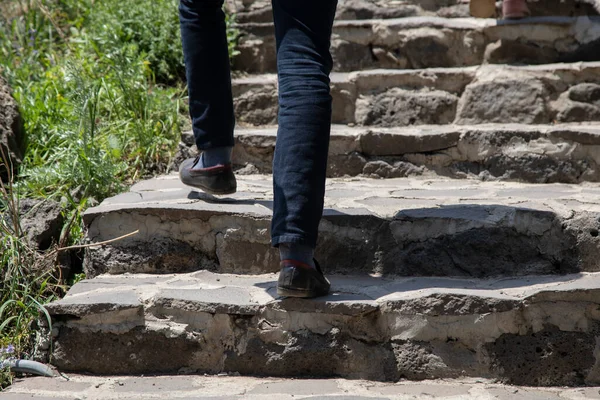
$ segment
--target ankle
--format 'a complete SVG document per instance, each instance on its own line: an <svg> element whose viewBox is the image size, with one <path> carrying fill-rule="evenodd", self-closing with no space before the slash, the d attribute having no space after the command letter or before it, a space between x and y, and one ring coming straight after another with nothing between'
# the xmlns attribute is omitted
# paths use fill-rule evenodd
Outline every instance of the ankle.
<svg viewBox="0 0 600 400"><path fill-rule="evenodd" d="M233 147L217 147L215 148L207 149L202 152L199 162L194 167L194 169L200 169L212 167L219 165L225 165L231 163L231 156Z"/></svg>
<svg viewBox="0 0 600 400"><path fill-rule="evenodd" d="M282 243L279 245L280 259L283 260L293 260L307 265L315 269L314 258L314 248L305 245L292 243Z"/></svg>

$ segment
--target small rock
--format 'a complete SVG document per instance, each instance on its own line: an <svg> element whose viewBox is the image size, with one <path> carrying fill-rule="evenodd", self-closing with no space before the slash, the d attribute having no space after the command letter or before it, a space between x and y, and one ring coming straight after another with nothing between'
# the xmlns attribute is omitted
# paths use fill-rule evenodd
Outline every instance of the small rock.
<svg viewBox="0 0 600 400"><path fill-rule="evenodd" d="M569 99L575 101L587 103L592 103L600 101L600 85L591 83L583 83L574 86L569 89Z"/></svg>
<svg viewBox="0 0 600 400"><path fill-rule="evenodd" d="M258 168L252 164L249 163L234 172L238 175L247 175L260 174L260 172Z"/></svg>
<svg viewBox="0 0 600 400"><path fill-rule="evenodd" d="M31 245L40 250L46 250L54 243L58 242L64 222L61 205L57 202L49 200L22 199L19 204L19 214L21 231L25 233L28 240ZM8 217L10 222L10 215Z"/></svg>
<svg viewBox="0 0 600 400"><path fill-rule="evenodd" d="M0 159L3 152L8 158L8 162L12 167L13 172L16 171L22 160L23 154L23 135L22 122L16 101L12 97L10 89L2 78L0 78ZM5 182L9 176L4 160L0 160L0 179Z"/></svg>
<svg viewBox="0 0 600 400"><path fill-rule="evenodd" d="M356 122L362 125L397 126L432 124L451 124L455 117L458 101L458 97L447 92L437 90L416 92L397 88L393 88L381 94L373 96L366 96L358 100L356 106Z"/></svg>

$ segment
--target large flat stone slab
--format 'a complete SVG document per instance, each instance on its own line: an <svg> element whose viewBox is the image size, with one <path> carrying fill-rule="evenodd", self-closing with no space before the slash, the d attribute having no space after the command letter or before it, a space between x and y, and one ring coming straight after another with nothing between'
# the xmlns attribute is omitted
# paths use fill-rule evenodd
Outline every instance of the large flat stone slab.
<svg viewBox="0 0 600 400"><path fill-rule="evenodd" d="M166 375L137 377L127 376L93 376L69 374L68 378L21 378L16 380L6 393L3 392L3 399L21 400L30 399L67 399L84 398L98 400L112 400L120 398L131 400L146 400L152 398L174 398L186 400L210 399L215 400L265 400L273 397L283 400L324 400L400 400L411 399L486 400L490 399L513 400L598 399L598 387L572 388L557 387L539 388L507 385L484 379L461 379L427 380L419 382L405 381L394 383L338 379L295 379L189 375L174 376Z"/></svg>
<svg viewBox="0 0 600 400"><path fill-rule="evenodd" d="M338 21L334 23L331 50L334 61L334 69L338 71L350 71L381 68L414 69L440 67L455 67L479 65L486 63L501 64L505 63L534 64L599 60L599 16L564 17L539 17L513 21L467 18L426 17ZM234 67L245 72L255 73L276 72L276 56L273 25L269 23L248 23L239 25L242 35L238 46L239 54L234 61Z"/></svg>
<svg viewBox="0 0 600 400"><path fill-rule="evenodd" d="M411 70L387 69L332 74L331 83L333 102L333 123L388 127L431 124L457 124L510 123L541 124L592 121L600 121L600 62L584 62L526 66L488 65L477 67L443 68L431 68ZM277 120L277 78L273 73L239 78L233 81L234 102L237 119L242 124L260 125L275 124Z"/></svg>
<svg viewBox="0 0 600 400"><path fill-rule="evenodd" d="M389 178L413 176L425 176L433 174L457 178L474 178L484 180L505 180L538 183L567 183L600 182L600 123L583 125L579 124L538 125L508 124L458 125L406 127L393 128L333 126L330 143L328 177L363 176L375 178ZM243 128L237 130L233 159L242 172L249 170L262 173L271 173L277 132L277 127Z"/></svg>
<svg viewBox="0 0 600 400"><path fill-rule="evenodd" d="M599 226L600 206L598 185L540 185L421 177L409 179L336 178L328 181L324 217L319 228L318 257L329 271L374 273L410 276L508 276L534 274L557 274L600 270L597 254L600 248ZM99 206L87 210L84 215L88 240L92 243L110 240L138 230L136 235L107 244L87 249L85 267L88 276L129 272L168 273L202 270L248 274L278 271L278 252L271 247L269 230L272 211L271 176L238 176L238 194L222 198L217 198L183 186L175 174L137 183L128 192L106 200Z"/></svg>
<svg viewBox="0 0 600 400"><path fill-rule="evenodd" d="M529 276L493 279L409 278L388 278L376 275L331 275L332 294L313 300L279 298L276 294L276 274L245 276L201 272L163 276L161 280L150 281L147 276L102 276L75 284L73 294L46 307L56 322L52 362L61 370L102 374L141 374L179 371L301 377L339 377L377 380L424 379L471 377L494 378L516 384L537 386L594 384L600 381L597 340L600 326L600 276L597 272L557 276ZM114 306L109 310L121 310L120 319L104 307L88 307L90 297L111 298ZM125 312L133 296L142 306L141 318L133 317ZM265 393L264 386L255 393Z"/></svg>

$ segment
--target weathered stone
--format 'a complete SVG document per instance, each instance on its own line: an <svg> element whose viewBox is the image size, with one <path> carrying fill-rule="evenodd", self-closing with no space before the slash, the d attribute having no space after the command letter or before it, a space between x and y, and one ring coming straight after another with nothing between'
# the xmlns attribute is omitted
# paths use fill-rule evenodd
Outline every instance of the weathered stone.
<svg viewBox="0 0 600 400"><path fill-rule="evenodd" d="M425 15L437 15L445 17L468 17L468 7L455 0L444 0L423 2L414 0L402 2L391 2L383 0L339 0L337 9L336 20L379 19L400 18ZM227 8L236 15L236 21L240 23L249 23L272 22L272 13L270 1L259 0L239 2L228 0L226 4Z"/></svg>
<svg viewBox="0 0 600 400"><path fill-rule="evenodd" d="M249 90L234 99L234 109L236 116L239 116L239 122L257 125L264 125L275 124L277 121L278 106L277 99L277 89L267 91L262 88L258 90Z"/></svg>
<svg viewBox="0 0 600 400"><path fill-rule="evenodd" d="M64 221L61 205L54 201L46 199L47 200L21 199L18 205L19 209L20 227L21 231L25 234L30 245L41 250L46 250L53 244L57 244L59 240Z"/></svg>
<svg viewBox="0 0 600 400"><path fill-rule="evenodd" d="M588 83L582 83L569 88L569 99L573 101L579 102L590 103L595 103L600 102L600 85L596 84Z"/></svg>
<svg viewBox="0 0 600 400"><path fill-rule="evenodd" d="M275 71L276 61L276 50L273 25L249 24L244 26L243 32L236 47L238 53L234 58L233 63L233 67L251 73L262 73Z"/></svg>
<svg viewBox="0 0 600 400"><path fill-rule="evenodd" d="M501 64L512 63L517 59L524 64L542 64L554 62L559 59L559 53L556 49L548 47L539 47L532 43L526 43L516 40L501 40L487 45L484 57L484 62L492 64Z"/></svg>
<svg viewBox="0 0 600 400"><path fill-rule="evenodd" d="M446 364L437 356L433 353L427 344L415 344L407 342L405 343L394 343L393 347L398 366L399 373L401 378L412 380L418 380L429 379L433 376L441 378L448 378L451 372Z"/></svg>
<svg viewBox="0 0 600 400"><path fill-rule="evenodd" d="M496 341L485 346L492 360L492 365L494 369L503 371L504 379L511 384L521 384L525 382L534 386L575 386L587 384L586 379L596 362L595 355L597 348L596 338L592 335L581 332L565 332L553 327L548 327L541 331L528 333L524 335L505 334Z"/></svg>
<svg viewBox="0 0 600 400"><path fill-rule="evenodd" d="M303 381L283 382L275 382L259 385L252 390L247 394L257 394L270 395L284 393L288 392L293 393L298 396L310 396L328 394L334 394L340 390L338 383L334 381L310 380L301 380Z"/></svg>
<svg viewBox="0 0 600 400"><path fill-rule="evenodd" d="M23 155L23 130L22 123L17 103L12 97L10 90L4 80L0 76L0 180L7 181L10 175L14 174L22 161Z"/></svg>
<svg viewBox="0 0 600 400"><path fill-rule="evenodd" d="M400 155L409 153L430 152L441 150L453 147L457 145L461 135L459 129L451 128L432 129L427 127L422 128L408 129L397 131L370 129L360 135L360 147L363 152L371 156L377 156Z"/></svg>
<svg viewBox="0 0 600 400"><path fill-rule="evenodd" d="M342 124L354 121L356 93L356 87L354 83L350 81L347 74L333 74L331 77L331 93L332 99L336 99L332 103L332 123L342 123Z"/></svg>
<svg viewBox="0 0 600 400"><path fill-rule="evenodd" d="M374 123L396 123L387 112L398 114L395 110L386 111L385 106L393 107L395 102L400 103L402 99L423 99L425 95L437 99L451 98L460 97L458 122L467 117L475 123L522 121L526 123L550 123L555 121L560 113L573 105L587 104L588 108L597 105L592 100L596 98L595 87L600 69L599 63L580 63L576 64L558 64L535 66L505 66L489 65L478 67L413 70L374 70L349 73L333 73L331 77L331 92L333 100L333 112L332 119L334 123L349 124L361 123L373 111L379 118ZM275 74L235 79L233 85L238 120L249 123L271 123L277 120L277 87ZM415 124L426 123L440 120L440 116L430 115L425 118L413 118ZM584 112L569 117L574 122L585 122L587 117ZM452 122L457 115L451 115L451 106L448 115L444 114L442 123ZM498 105L486 113L488 103L497 100L494 96L498 96ZM416 114L416 110L401 110L400 117L411 113ZM460 111L477 114L463 116ZM409 114L406 119L403 124L411 121Z"/></svg>
<svg viewBox="0 0 600 400"><path fill-rule="evenodd" d="M600 4L595 0L546 0L544 1L529 1L528 6L533 16L554 16L558 15L569 16L591 16L598 15Z"/></svg>
<svg viewBox="0 0 600 400"><path fill-rule="evenodd" d="M268 224L266 220L263 226L258 229L266 235L249 235L236 229L229 229L222 233L217 234L216 241L216 250L220 271L227 273L249 273L274 272L279 270L279 254L278 250L270 247L270 239L266 234Z"/></svg>
<svg viewBox="0 0 600 400"><path fill-rule="evenodd" d="M236 144L233 151L232 160L234 163L239 165L250 164L254 165L258 170L264 173L271 173L273 161L276 138L276 131L271 129L267 130L247 131L242 134L235 135Z"/></svg>
<svg viewBox="0 0 600 400"><path fill-rule="evenodd" d="M359 70L367 68L372 68L374 62L374 58L377 59L376 55L371 50L371 49L360 44L350 42L342 39L338 35L333 35L331 41L331 51L334 63L333 68L338 71L346 71ZM384 58L382 64L389 64Z"/></svg>
<svg viewBox="0 0 600 400"><path fill-rule="evenodd" d="M200 272L152 282L141 276L145 283L135 284L116 277L98 277L102 284L88 284L90 293L68 294L60 307L49 305L57 332L53 354L54 364L64 371L141 374L157 372L170 373L180 371L281 376L338 377L369 380L430 379L465 377L487 377L519 384L536 386L598 383L596 344L600 279L599 273L562 276L529 276L521 278L476 279L436 278L392 279L370 276L331 276L333 294L313 300L281 299L275 295L276 274L247 277ZM99 292L98 285L106 294L131 292L132 296L144 298L139 313L124 320L111 320L104 309L90 306L89 300ZM284 388L262 388L253 393L278 392ZM396 387L394 394L409 389ZM80 314L70 314L72 310L82 310ZM394 395L389 389L380 394ZM112 288L106 285L115 280Z"/></svg>
<svg viewBox="0 0 600 400"><path fill-rule="evenodd" d="M194 365L196 354L202 347L200 341L187 340L186 335L176 336L167 336L159 331L147 331L142 328L137 328L126 333L119 333L103 332L101 346L98 332L81 330L76 328L62 327L59 331L60 341L55 341L55 346L53 352L53 364L63 371L83 371L96 374L123 374L161 372L171 371L175 372L185 365ZM203 369L208 372L215 372L208 363Z"/></svg>
<svg viewBox="0 0 600 400"><path fill-rule="evenodd" d="M397 178L422 175L424 172L424 167L417 167L410 163L399 161L390 164L384 161L370 161L363 167L362 173L366 176L372 178Z"/></svg>
<svg viewBox="0 0 600 400"><path fill-rule="evenodd" d="M430 124L447 124L452 122L455 117L458 98L446 92L436 91L428 91L416 92L395 88L378 95L359 98L356 105L356 122L362 125L399 126Z"/></svg>
<svg viewBox="0 0 600 400"><path fill-rule="evenodd" d="M596 163L594 146L587 147L580 142L591 143L585 133L576 134L568 129L561 132L561 128L551 129L547 134L534 130L519 130L503 127L496 131L473 128L463 133L455 152L451 148L445 161L437 162L433 159L430 163L437 164L445 162L450 169L474 174L483 179L503 179L542 183L566 182L575 183L584 180L596 180L599 172Z"/></svg>
<svg viewBox="0 0 600 400"><path fill-rule="evenodd" d="M467 4L458 0L446 0L424 1L413 0L398 2L392 2L384 0L339 0L338 5L336 20L385 19L435 15L446 18L466 18L470 16ZM594 0L547 0L545 1L529 1L528 4L533 16L589 16L598 15L598 11L594 5ZM272 22L272 13L270 1L262 0L248 0L242 1L226 0L226 6L236 17L236 21L240 23L251 23Z"/></svg>
<svg viewBox="0 0 600 400"><path fill-rule="evenodd" d="M385 255L384 265L402 265L402 274L411 275L436 275L442 273L451 276L476 276L484 271L475 271L471 268L476 265L485 265L485 276L505 275L508 270L517 275L575 272L578 262L572 263L578 257L573 252L574 237L562 236L561 222L552 213L536 212L535 216L523 210L498 207L462 206L443 208L406 211L399 213L390 227L396 242L402 244Z"/></svg>
<svg viewBox="0 0 600 400"><path fill-rule="evenodd" d="M164 394L176 392L188 392L199 388L191 377L183 377L171 376L167 379L158 379L154 377L139 377L120 379L114 389L114 393L143 393L150 394L159 392L163 392Z"/></svg>
<svg viewBox="0 0 600 400"><path fill-rule="evenodd" d="M400 52L406 54L412 68L416 69L440 67L449 67L464 66L480 64L483 56L484 48L484 40L483 35L479 32L473 31L466 34L462 31L453 31L450 29L442 29L431 27L413 29L406 31L403 45Z"/></svg>
<svg viewBox="0 0 600 400"><path fill-rule="evenodd" d="M170 239L157 237L149 247L145 242L131 241L120 246L107 245L100 248L87 250L84 259L84 270L87 276L92 277L104 273L114 273L114 274L131 272L146 273L163 273L188 272L200 269L215 269L216 256L212 253L206 254L194 246L184 242Z"/></svg>
<svg viewBox="0 0 600 400"><path fill-rule="evenodd" d="M479 20L464 18L457 19L419 16L406 18L339 21L334 23L331 51L337 71L346 71L392 67L399 68L417 68L454 67L480 65L486 62L521 63L525 60L534 63L548 63L568 61L598 61L597 48L600 43L594 27L598 17L549 17L530 20L514 21ZM249 23L238 26L245 35L241 38L239 49L241 53L236 60L236 67L247 72L276 72L276 62L271 24L259 24Z"/></svg>
<svg viewBox="0 0 600 400"><path fill-rule="evenodd" d="M600 107L592 105L579 103L572 103L564 110L559 113L556 119L561 122L591 121L600 121Z"/></svg>
<svg viewBox="0 0 600 400"><path fill-rule="evenodd" d="M385 380L397 380L398 376L391 351L384 346L363 342L333 330L325 335L320 334L295 332L286 334L286 342L263 342L259 335L248 335L245 352L241 353L234 350L227 352L225 363L225 371L238 371L243 374L254 374L256 364L263 366L263 374L271 376L317 376L326 377L345 375L349 378L358 379ZM347 375L342 371L353 371ZM337 344L332 346L333 342Z"/></svg>
<svg viewBox="0 0 600 400"><path fill-rule="evenodd" d="M589 233L600 209L600 205L590 202L589 188L569 185L553 185L551 190L534 185L434 180L396 179L374 181L367 179L331 179L327 190L335 189L333 197L326 195L324 217L321 223L318 247L321 262L333 271L360 271L404 275L484 276L538 274L557 274L581 271L596 271L600 267L593 255L600 247L600 240ZM277 270L277 253L270 247L269 224L272 210L271 177L238 177L238 193L221 200L168 182L178 183L176 175L137 185L146 189L105 200L99 207L89 209L84 216L90 242L101 242L138 230L136 235L107 245L88 248L85 267L88 274L133 272L168 273L207 269L221 272L254 273ZM416 168L409 165L396 164L395 168ZM429 187L436 182L451 186ZM574 228L590 224L586 231ZM564 228L576 222L573 229Z"/></svg>
<svg viewBox="0 0 600 400"><path fill-rule="evenodd" d="M315 400L385 400L410 398L419 399L448 399L479 400L483 399L518 400L599 399L598 386L582 387L539 387L535 388L502 384L490 379L443 379L418 382L411 381L381 382L340 379L309 379L235 376L235 374L205 375L183 375L181 370L177 376L167 375L136 377L127 376L100 376L69 374L69 379L32 377L14 379L13 384L3 392L3 399L14 400L70 400L84 397L99 400L110 400L125 396L137 400L164 397L176 398L186 400L262 400L268 396L273 396L280 400L310 399ZM86 390L79 390L85 386Z"/></svg>
<svg viewBox="0 0 600 400"><path fill-rule="evenodd" d="M537 124L550 122L550 117L545 100L546 89L541 81L529 80L496 79L494 80L473 83L467 87L464 94L459 103L456 119L457 124L477 124L486 122L517 123Z"/></svg>
<svg viewBox="0 0 600 400"><path fill-rule="evenodd" d="M536 126L502 124L479 126L424 126L392 129L378 128L354 128L333 125L327 177L354 176L362 174L386 177L433 173L462 178L469 177L487 180L513 180L538 183L575 183L600 181L600 160L597 149L600 144L600 132L595 125L558 125ZM234 152L234 162L240 166L251 164L254 172L271 173L276 134L276 128L238 130L236 134L237 143Z"/></svg>
<svg viewBox="0 0 600 400"><path fill-rule="evenodd" d="M335 177L352 176L356 176L361 174L367 162L366 158L360 152L351 152L347 154L336 154L328 156L327 175L328 178Z"/></svg>

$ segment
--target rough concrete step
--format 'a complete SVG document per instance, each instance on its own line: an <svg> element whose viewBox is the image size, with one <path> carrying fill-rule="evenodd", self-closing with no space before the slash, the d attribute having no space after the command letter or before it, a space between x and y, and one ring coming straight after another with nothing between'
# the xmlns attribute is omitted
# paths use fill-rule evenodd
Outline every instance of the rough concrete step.
<svg viewBox="0 0 600 400"><path fill-rule="evenodd" d="M395 383L337 379L296 379L190 375L176 376L94 376L69 374L68 378L45 378L41 377L17 379L3 396L3 400L60 400L73 399L106 400L124 399L131 400L147 400L153 398L162 398L188 400L300 400L403 400L411 399L486 400L577 400L598 398L599 387L569 388L562 387L538 388L505 385L489 380L479 379L427 380L419 382L406 381Z"/></svg>
<svg viewBox="0 0 600 400"><path fill-rule="evenodd" d="M468 377L497 378L509 383L534 386L600 384L598 335L600 330L600 273L561 276L529 276L517 278L489 279L410 278L388 279L378 276L331 276L333 291L329 296L313 300L278 298L275 292L277 274L253 276L226 275L202 271L190 274L103 276L77 283L65 298L46 307L53 318L54 342L52 361L60 370L101 374L140 374L170 372L197 373L238 373L246 375L297 377L337 377L389 381Z"/></svg>
<svg viewBox="0 0 600 400"><path fill-rule="evenodd" d="M600 123L593 124L526 125L510 124L425 126L396 128L332 126L329 154L328 177L363 176L374 178L394 178L437 174L443 176L457 178L474 178L484 180L505 180L536 183L567 183L600 182ZM276 126L252 129L237 129L235 137L236 141L233 156L239 174L257 173L271 173L277 132ZM193 143L192 133L188 132L185 136L187 143Z"/></svg>
<svg viewBox="0 0 600 400"><path fill-rule="evenodd" d="M328 179L324 217L321 224L317 252L320 262L329 273L375 273L387 276L461 276L466 277L516 276L532 274L558 274L600 271L600 186L591 184L575 185L556 184L541 185L465 180L415 178L379 180L360 178ZM238 176L238 193L229 197L217 198L183 186L175 174L137 183L128 192L106 200L98 206L87 210L83 216L90 243L104 242L138 230L138 234L115 242L87 249L84 265L88 278L105 273L166 273L189 272L205 269L225 273L253 274L279 271L278 252L270 247L269 229L272 212L272 185L270 176Z"/></svg>
<svg viewBox="0 0 600 400"><path fill-rule="evenodd" d="M541 64L560 62L595 61L600 60L599 17L541 17L512 21L500 21L488 19L461 18L417 17L377 20L336 21L334 27L331 48L335 70L339 72L381 68L413 69L439 67L452 67L507 63ZM274 72L276 68L276 58L273 27L270 23L239 24L242 34L238 47L240 53L233 62L236 69L252 73Z"/></svg>
<svg viewBox="0 0 600 400"><path fill-rule="evenodd" d="M600 62L587 62L583 63L528 66L490 65L478 67L425 69L421 70L378 70L332 74L333 122L338 123L371 126L403 126L429 124L452 124L511 123L542 124L569 122L600 121ZM235 111L239 122L252 125L262 125L275 124L277 120L277 77L273 74L240 77L233 81Z"/></svg>
<svg viewBox="0 0 600 400"><path fill-rule="evenodd" d="M384 19L421 16L435 16L449 18L458 18L469 17L469 0L435 0L423 1L415 0L401 1L379 0L339 0L336 20ZM593 0L586 1L568 0L547 0L543 1L534 1L527 3L533 16L587 16L598 15L598 11L594 6ZM243 1L227 0L226 5L235 16L235 21L239 23L257 23L272 22L271 0L247 0ZM501 7L498 7L497 16L501 16Z"/></svg>

